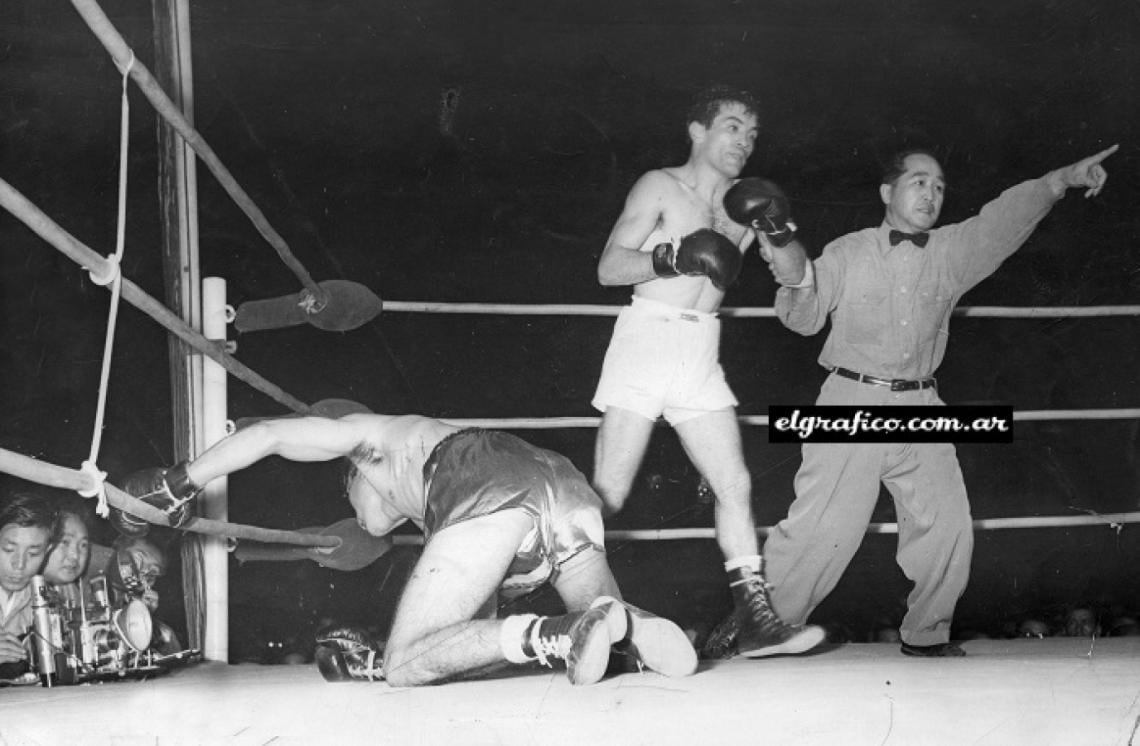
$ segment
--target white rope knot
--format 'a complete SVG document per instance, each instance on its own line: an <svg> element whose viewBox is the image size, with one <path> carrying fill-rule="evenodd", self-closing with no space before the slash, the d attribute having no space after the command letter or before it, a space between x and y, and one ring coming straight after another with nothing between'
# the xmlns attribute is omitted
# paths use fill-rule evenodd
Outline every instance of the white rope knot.
<svg viewBox="0 0 1140 746"><path fill-rule="evenodd" d="M86 459L78 470L92 479L93 487L87 489L77 490L80 495L87 498L98 497L98 503L96 509L98 516L106 518L109 514L109 508L107 503L105 482L106 472L100 471L92 461Z"/></svg>
<svg viewBox="0 0 1140 746"><path fill-rule="evenodd" d="M98 273L96 269L89 269L89 275L94 283L103 286L107 286L116 280L121 275L119 256L116 254L111 254L105 257L101 270Z"/></svg>
<svg viewBox="0 0 1140 746"><path fill-rule="evenodd" d="M306 289L301 292L299 301L297 305L308 315L314 315L323 311L327 305L327 301L320 301L312 291Z"/></svg>
<svg viewBox="0 0 1140 746"><path fill-rule="evenodd" d="M132 48L130 51L130 58L124 69L122 69L122 73L124 78L124 86L125 84L125 79L129 74L134 65L136 57Z"/></svg>

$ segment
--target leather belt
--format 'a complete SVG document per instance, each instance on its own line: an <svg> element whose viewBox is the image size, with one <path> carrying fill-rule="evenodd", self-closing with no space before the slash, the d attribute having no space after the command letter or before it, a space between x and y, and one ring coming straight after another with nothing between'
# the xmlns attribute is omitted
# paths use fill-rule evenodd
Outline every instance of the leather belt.
<svg viewBox="0 0 1140 746"><path fill-rule="evenodd" d="M853 380L873 385L887 387L892 391L903 391L918 390L936 387L936 379L932 377L918 380L896 379L886 379L858 373L841 367L834 367L832 373Z"/></svg>

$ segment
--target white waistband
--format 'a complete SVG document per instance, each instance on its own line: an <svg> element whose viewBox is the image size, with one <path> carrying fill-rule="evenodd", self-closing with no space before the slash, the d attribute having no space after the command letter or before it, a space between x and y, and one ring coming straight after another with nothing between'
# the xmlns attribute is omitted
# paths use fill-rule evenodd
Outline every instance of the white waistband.
<svg viewBox="0 0 1140 746"><path fill-rule="evenodd" d="M650 314L654 316L697 322L704 322L716 320L718 314L675 306L659 301L639 296L633 296L631 302L631 308L635 308L638 312Z"/></svg>

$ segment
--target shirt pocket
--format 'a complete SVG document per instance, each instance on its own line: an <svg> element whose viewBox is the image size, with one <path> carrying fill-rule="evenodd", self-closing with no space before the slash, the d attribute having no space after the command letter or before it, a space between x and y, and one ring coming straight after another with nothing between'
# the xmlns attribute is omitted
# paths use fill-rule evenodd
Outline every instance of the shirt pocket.
<svg viewBox="0 0 1140 746"><path fill-rule="evenodd" d="M889 291L885 286L874 286L863 289L853 296L848 304L845 322L845 340L851 345L879 345L883 343L885 331L889 321L889 311L888 307Z"/></svg>
<svg viewBox="0 0 1140 746"><path fill-rule="evenodd" d="M946 288L935 282L921 283L917 290L915 314L915 328L920 340L933 338L939 333L946 333L946 321L952 306L953 300L952 294Z"/></svg>

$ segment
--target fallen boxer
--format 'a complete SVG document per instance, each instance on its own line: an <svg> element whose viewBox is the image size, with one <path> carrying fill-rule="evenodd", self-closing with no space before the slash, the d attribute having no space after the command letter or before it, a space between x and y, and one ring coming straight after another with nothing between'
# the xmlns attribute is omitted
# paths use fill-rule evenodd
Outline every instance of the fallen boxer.
<svg viewBox="0 0 1140 746"><path fill-rule="evenodd" d="M346 457L351 465L345 491L363 530L380 537L410 520L425 533L424 550L404 588L384 651L359 630L337 630L319 637L316 658L322 673L330 680L384 679L394 686L414 686L466 677L505 664L563 661L572 684L594 684L605 675L612 650L628 652L640 665L668 676L690 675L697 667L696 653L682 630L676 624L623 602L605 555L601 500L568 459L503 432L465 428L417 415L352 414L336 419L309 417L261 420L223 439L191 462L156 472L156 487L142 498L166 511L172 524L187 520L194 497L210 481L274 455L305 463ZM497 620L479 612L492 607L498 592L510 598L548 583L555 588L568 612L558 617L516 613Z"/></svg>

